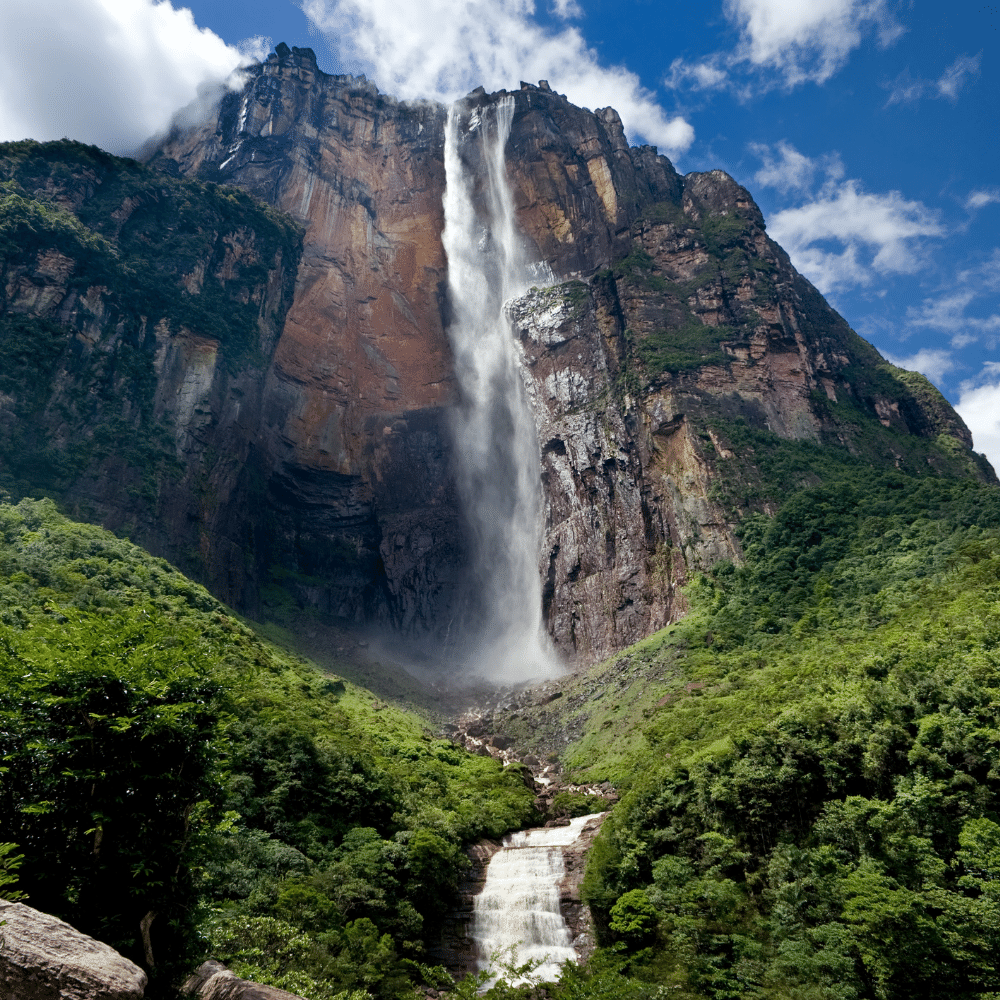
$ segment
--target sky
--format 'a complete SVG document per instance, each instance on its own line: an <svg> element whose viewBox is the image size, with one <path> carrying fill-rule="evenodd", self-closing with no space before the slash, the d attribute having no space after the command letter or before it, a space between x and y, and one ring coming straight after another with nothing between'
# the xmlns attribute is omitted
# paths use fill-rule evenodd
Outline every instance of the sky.
<svg viewBox="0 0 1000 1000"><path fill-rule="evenodd" d="M325 71L364 73L383 90L401 98L453 99L483 84L489 91L543 79L580 106L617 108L632 142L654 143L683 172L722 168L748 187L764 213L769 232L850 324L896 364L925 373L957 408L973 432L975 444L1000 471L1000 101L1000 4L914 0L448 0L190 0L51 0L4 0L4 30L0 35L0 140L69 136L125 155L167 124L180 107L195 116L227 86L237 86L240 68L281 42L312 47Z"/></svg>

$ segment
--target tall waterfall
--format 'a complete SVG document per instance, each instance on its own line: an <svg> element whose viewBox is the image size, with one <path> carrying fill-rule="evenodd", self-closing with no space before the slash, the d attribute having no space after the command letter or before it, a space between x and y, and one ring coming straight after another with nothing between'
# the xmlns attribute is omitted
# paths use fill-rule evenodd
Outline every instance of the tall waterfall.
<svg viewBox="0 0 1000 1000"><path fill-rule="evenodd" d="M517 351L504 303L527 290L533 276L517 231L512 195L507 181L504 152L513 116L515 99L507 97L472 113L464 125L461 107L453 104L448 115L445 140L444 246L448 261L448 278L452 315L449 330L462 399L454 421L458 487L468 521L473 551L474 584L467 629L475 634L469 671L496 681L517 682L558 674L559 665L543 625L539 557L541 522L540 460L533 418L525 392ZM476 170L469 170L461 155L464 147Z"/></svg>
<svg viewBox="0 0 1000 1000"><path fill-rule="evenodd" d="M575 842L592 815L571 820L570 826L517 832L506 839L503 849L489 861L484 889L474 900L472 936L476 943L480 968L489 968L491 956L499 952L507 959L509 949L514 948L513 964L517 966L534 959L543 963L532 973L535 977L550 981L557 980L562 962L577 959L570 932L560 912L559 883L565 873L562 848Z"/></svg>

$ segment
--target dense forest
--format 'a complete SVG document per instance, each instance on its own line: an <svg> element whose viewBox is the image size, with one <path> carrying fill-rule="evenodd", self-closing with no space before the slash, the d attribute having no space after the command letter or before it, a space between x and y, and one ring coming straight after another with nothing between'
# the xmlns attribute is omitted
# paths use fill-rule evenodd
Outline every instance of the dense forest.
<svg viewBox="0 0 1000 1000"><path fill-rule="evenodd" d="M1000 899L1000 734L996 719L1000 684L1000 490L967 483L861 470L853 476L797 491L772 518L756 514L743 524L746 565L721 564L691 587L688 618L576 681L560 717L518 723L526 728L574 727L585 735L565 756L580 777L613 779L626 793L605 824L590 857L584 888L606 945L592 975L611 960L616 981L671 987L671 995L697 997L879 998L992 996L1000 987L997 934Z"/></svg>
<svg viewBox="0 0 1000 1000"><path fill-rule="evenodd" d="M1000 730L996 723L1000 689L1000 489L962 481L865 470L793 492L774 517L751 515L742 526L745 565L721 564L689 586L687 618L564 685L566 698L508 724L523 746L540 745L556 729L578 735L561 753L566 770L583 780L612 780L623 792L590 856L583 890L597 921L601 947L589 964L544 987L494 985L492 998L542 989L555 1000L600 996L847 998L986 997L1000 990ZM358 989L382 999L434 987L472 996L476 981L455 984L425 956L465 863L462 845L540 820L523 774L433 736L426 719L386 703L271 644L171 567L106 532L66 520L47 500L2 507L2 800L5 888L91 932L152 969L154 994L167 996L177 975L210 952L244 975L320 1000Z"/></svg>
<svg viewBox="0 0 1000 1000"><path fill-rule="evenodd" d="M47 500L0 506L0 812L5 853L0 858L7 881L0 891L25 894L30 905L63 918L143 965L151 974L150 996L169 996L175 980L211 952L241 974L319 1000L359 988L384 998L408 995L414 983L439 983L444 972L426 965L425 949L465 863L462 844L536 822L532 794L519 768L469 754L432 734L425 719L385 703L267 642L167 564L100 529L68 521Z"/></svg>

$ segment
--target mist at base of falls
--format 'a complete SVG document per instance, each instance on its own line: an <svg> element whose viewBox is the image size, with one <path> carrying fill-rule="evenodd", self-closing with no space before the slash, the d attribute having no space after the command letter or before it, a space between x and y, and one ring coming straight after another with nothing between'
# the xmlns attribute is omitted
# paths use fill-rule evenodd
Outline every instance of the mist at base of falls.
<svg viewBox="0 0 1000 1000"><path fill-rule="evenodd" d="M446 127L445 148L444 245L448 262L448 284L452 318L449 329L461 399L452 423L458 487L473 557L457 641L465 648L465 672L495 683L513 684L548 678L564 672L543 624L539 556L542 510L539 453L534 422L525 391L518 353L504 303L546 280L525 259L507 178L504 152L515 108L512 97L466 114L459 103L450 109Z"/></svg>

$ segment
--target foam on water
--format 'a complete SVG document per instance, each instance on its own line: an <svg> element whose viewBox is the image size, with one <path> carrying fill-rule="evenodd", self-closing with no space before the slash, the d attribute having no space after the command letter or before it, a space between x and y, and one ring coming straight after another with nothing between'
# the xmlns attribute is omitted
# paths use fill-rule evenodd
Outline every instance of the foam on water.
<svg viewBox="0 0 1000 1000"><path fill-rule="evenodd" d="M505 959L513 953L513 965L518 966L535 959L541 963L532 974L532 978L553 981L559 977L561 963L578 959L570 933L559 908L559 884L565 873L562 848L576 842L583 828L595 816L585 816L572 820L569 826L518 832L506 838L503 848L490 861L483 890L474 900L472 936L477 945L479 969L489 969L493 955L500 955Z"/></svg>

